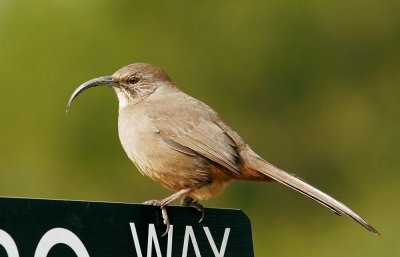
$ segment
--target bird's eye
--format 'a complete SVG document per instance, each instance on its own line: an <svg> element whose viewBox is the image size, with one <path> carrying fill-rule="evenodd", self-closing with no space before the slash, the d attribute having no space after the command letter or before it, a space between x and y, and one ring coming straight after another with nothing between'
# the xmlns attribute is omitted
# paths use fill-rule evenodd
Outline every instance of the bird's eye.
<svg viewBox="0 0 400 257"><path fill-rule="evenodd" d="M140 77L138 76L131 76L130 78L129 76L128 83L131 84L135 84L139 82L140 81Z"/></svg>

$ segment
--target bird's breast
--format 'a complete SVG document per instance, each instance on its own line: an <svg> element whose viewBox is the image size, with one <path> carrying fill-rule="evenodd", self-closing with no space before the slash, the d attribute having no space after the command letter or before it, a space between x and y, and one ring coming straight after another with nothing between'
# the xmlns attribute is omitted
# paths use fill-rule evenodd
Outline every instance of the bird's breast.
<svg viewBox="0 0 400 257"><path fill-rule="evenodd" d="M199 156L188 155L180 152L172 148L158 136L157 128L155 128L152 119L147 116L145 112L140 112L140 110L121 109L119 113L118 127L120 140L123 147L126 153L130 159L144 175L148 176L157 182L171 189L176 190L189 187L194 188L209 183L209 171L208 161Z"/></svg>
<svg viewBox="0 0 400 257"><path fill-rule="evenodd" d="M144 167L149 166L149 154L153 151L156 143L153 135L154 129L151 120L143 113L139 111L133 110L128 107L120 109L118 121L118 125L119 137L122 145L126 153L131 160L143 171Z"/></svg>

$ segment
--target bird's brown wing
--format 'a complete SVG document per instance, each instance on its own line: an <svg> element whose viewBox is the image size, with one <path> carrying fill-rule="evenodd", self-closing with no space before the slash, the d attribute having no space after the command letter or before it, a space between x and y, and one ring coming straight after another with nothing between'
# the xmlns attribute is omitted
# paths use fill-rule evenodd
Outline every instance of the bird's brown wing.
<svg viewBox="0 0 400 257"><path fill-rule="evenodd" d="M222 166L235 173L240 173L240 169L237 162L239 157L235 143L230 136L226 134L224 130L215 122L217 115L211 108L203 104L192 98L183 100L182 104L166 105L160 110L154 110L152 117L155 126L159 136L175 150L188 154L196 153ZM190 107L186 109L188 100ZM176 101L180 100L178 96Z"/></svg>

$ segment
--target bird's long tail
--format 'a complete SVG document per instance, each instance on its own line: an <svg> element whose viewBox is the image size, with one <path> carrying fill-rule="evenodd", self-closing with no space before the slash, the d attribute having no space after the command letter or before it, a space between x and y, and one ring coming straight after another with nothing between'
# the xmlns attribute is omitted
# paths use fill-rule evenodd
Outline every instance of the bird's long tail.
<svg viewBox="0 0 400 257"><path fill-rule="evenodd" d="M298 178L270 164L257 155L252 151L247 153L247 157L245 161L251 168L256 170L269 177L303 194L325 206L332 210L335 213L339 215L344 214L348 216L364 227L371 232L379 235L379 232L361 217L344 204L338 201L332 197L314 187L310 185Z"/></svg>

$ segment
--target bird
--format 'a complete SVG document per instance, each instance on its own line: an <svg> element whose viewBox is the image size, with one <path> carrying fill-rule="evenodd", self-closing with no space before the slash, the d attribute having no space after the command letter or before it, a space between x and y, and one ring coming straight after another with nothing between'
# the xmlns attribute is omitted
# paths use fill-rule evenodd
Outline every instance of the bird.
<svg viewBox="0 0 400 257"><path fill-rule="evenodd" d="M278 182L301 193L328 208L338 215L346 215L371 232L379 235L378 230L344 204L306 182L297 176L276 167L268 162L259 155L221 118L219 114L206 104L183 92L178 87L165 71L155 65L144 63L134 63L121 68L112 75L94 78L80 85L71 95L67 103L67 113L73 100L81 93L90 88L98 86L113 87L119 102L118 129L119 138L123 148L129 158L143 175L147 176L172 191L171 195L161 200L151 200L144 203L158 206L161 210L163 222L166 226L165 236L170 225L166 207L173 201L181 197L180 205L185 206L190 206L202 212L202 220L204 216L204 208L198 201L208 199L220 193L226 184L234 180L247 181Z"/></svg>

